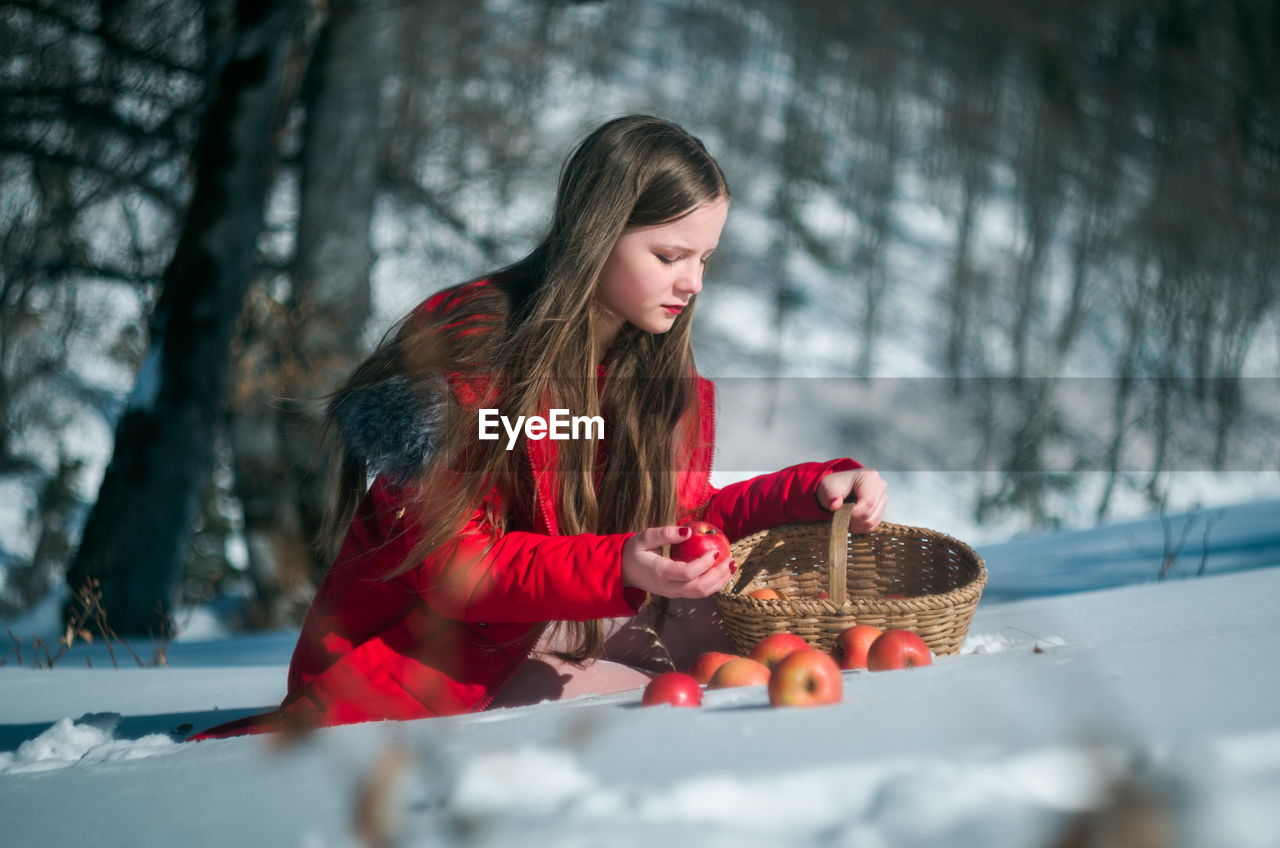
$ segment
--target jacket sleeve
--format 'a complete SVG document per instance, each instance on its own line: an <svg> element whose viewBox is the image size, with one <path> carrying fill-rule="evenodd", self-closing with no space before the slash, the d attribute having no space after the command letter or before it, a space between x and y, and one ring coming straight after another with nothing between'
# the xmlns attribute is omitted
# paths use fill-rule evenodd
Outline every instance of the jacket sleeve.
<svg viewBox="0 0 1280 848"><path fill-rule="evenodd" d="M732 542L755 532L785 524L830 521L832 513L818 503L815 490L821 478L830 473L861 468L861 464L847 457L823 462L802 463L713 490L701 511L701 518L723 530Z"/></svg>
<svg viewBox="0 0 1280 848"><path fill-rule="evenodd" d="M523 531L496 533L487 523L479 508L451 543L404 574L405 582L437 613L456 620L476 622L539 622L555 620L587 620L635 615L647 595L643 590L623 586L621 563L623 545L631 534L553 536ZM378 480L369 491L380 536L395 542L389 546L400 559L407 556L416 537L415 524L393 489Z"/></svg>

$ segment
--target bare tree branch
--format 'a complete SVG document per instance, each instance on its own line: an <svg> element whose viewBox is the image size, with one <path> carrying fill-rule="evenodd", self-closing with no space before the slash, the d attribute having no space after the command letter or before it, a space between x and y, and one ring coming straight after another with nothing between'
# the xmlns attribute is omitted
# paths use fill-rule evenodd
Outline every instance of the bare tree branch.
<svg viewBox="0 0 1280 848"><path fill-rule="evenodd" d="M134 189L153 199L167 210L176 214L182 211L184 204L173 187L161 185L146 178L145 174L148 168L139 173L122 172L104 163L77 154L47 149L38 143L0 133L0 153L18 154L35 160L82 170L106 179L111 187L117 189Z"/></svg>
<svg viewBox="0 0 1280 848"><path fill-rule="evenodd" d="M6 0L4 5L24 10L61 26L69 32L93 38L115 53L125 58L144 63L172 72L197 77L202 75L201 71L151 50L143 49L124 42L97 28L88 27L59 11L43 3L30 0Z"/></svg>

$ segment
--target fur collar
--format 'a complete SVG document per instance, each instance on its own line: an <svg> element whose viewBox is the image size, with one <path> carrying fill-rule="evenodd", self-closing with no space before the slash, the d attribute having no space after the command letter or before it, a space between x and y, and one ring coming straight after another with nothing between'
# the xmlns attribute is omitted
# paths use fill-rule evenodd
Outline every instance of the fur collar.
<svg viewBox="0 0 1280 848"><path fill-rule="evenodd" d="M401 483L424 473L430 456L440 437L447 406L448 389L440 376L422 386L405 375L396 375L380 383L341 392L330 403L328 410L342 444L351 458L364 463L369 474L384 475Z"/></svg>

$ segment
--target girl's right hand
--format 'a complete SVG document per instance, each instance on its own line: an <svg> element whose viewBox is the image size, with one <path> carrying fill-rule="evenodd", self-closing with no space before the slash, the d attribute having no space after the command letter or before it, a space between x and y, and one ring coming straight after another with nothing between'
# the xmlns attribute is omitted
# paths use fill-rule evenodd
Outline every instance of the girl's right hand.
<svg viewBox="0 0 1280 848"><path fill-rule="evenodd" d="M678 525L649 528L634 534L624 543L622 554L622 573L624 586L640 588L650 593L669 598L705 598L720 590L729 580L736 567L732 559L726 558L718 563L714 562L715 552L711 551L689 562L673 560L662 555L661 550L664 545L672 545L686 540L685 528Z"/></svg>

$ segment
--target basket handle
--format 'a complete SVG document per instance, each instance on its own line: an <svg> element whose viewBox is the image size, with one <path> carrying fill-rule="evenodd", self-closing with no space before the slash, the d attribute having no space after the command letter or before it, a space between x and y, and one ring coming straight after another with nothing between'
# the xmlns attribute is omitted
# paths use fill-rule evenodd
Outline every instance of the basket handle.
<svg viewBox="0 0 1280 848"><path fill-rule="evenodd" d="M828 593L830 601L837 606L843 606L847 599L847 580L848 534L850 516L856 504L849 501L836 510L832 519L828 551Z"/></svg>

